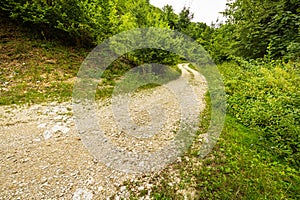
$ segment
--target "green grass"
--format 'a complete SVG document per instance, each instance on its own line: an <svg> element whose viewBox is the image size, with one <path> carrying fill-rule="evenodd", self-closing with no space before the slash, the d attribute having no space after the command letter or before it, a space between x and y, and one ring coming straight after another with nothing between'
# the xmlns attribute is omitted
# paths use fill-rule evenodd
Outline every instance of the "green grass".
<svg viewBox="0 0 300 200"><path fill-rule="evenodd" d="M300 94L299 86L300 78L299 63L284 63L280 61L270 61L258 60L249 62L247 61L239 60L235 62L224 63L218 66L223 76L227 95L227 104L228 102L227 112L233 116L240 122L246 126L256 131L256 134L265 141L265 147L271 152L282 160L287 162L295 167L300 167Z"/></svg>
<svg viewBox="0 0 300 200"><path fill-rule="evenodd" d="M8 22L1 23L0 36L0 90L0 105L20 104L29 103L38 103L46 101L54 101L52 100L62 101L70 99L72 93L73 79L76 75L82 61L87 54L87 50L83 49L79 49L72 47L66 47L55 42L47 41L31 37L25 29Z"/></svg>
<svg viewBox="0 0 300 200"><path fill-rule="evenodd" d="M23 104L30 104L53 101L68 101L72 99L74 81L76 80L76 76L81 64L90 51L90 49L86 49L73 47L68 47L58 43L35 38L25 29L5 20L0 26L0 105ZM120 57L109 66L104 72L102 76L102 83L98 85L95 95L96 99L106 98L111 96L115 85L122 80L122 77L128 70L134 66L133 62L125 59L125 57ZM178 77L179 75L177 67L173 66L167 72L162 74L162 84L163 84ZM138 89L147 89L157 86L157 84L146 84ZM128 84L132 86L135 84L135 79L129 79Z"/></svg>

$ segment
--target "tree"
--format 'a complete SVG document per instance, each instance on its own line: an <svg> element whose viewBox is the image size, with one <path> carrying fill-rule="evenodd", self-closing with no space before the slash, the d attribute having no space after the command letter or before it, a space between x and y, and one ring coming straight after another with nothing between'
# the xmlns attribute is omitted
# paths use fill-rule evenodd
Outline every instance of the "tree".
<svg viewBox="0 0 300 200"><path fill-rule="evenodd" d="M163 20L167 22L170 28L173 30L177 27L178 19L178 15L176 15L172 6L171 5L167 5L162 8L163 14L162 13Z"/></svg>
<svg viewBox="0 0 300 200"><path fill-rule="evenodd" d="M178 22L176 26L176 30L180 31L184 33L186 32L186 28L187 29L191 22L191 21L194 17L193 13L190 12L189 8L185 7L184 7L182 11L179 13L179 17Z"/></svg>
<svg viewBox="0 0 300 200"><path fill-rule="evenodd" d="M232 38L235 44L234 43L235 54L239 56L254 58L263 57L267 55L270 57L279 58L288 54L288 47L295 43L300 43L300 14L300 2L295 0L280 0L276 1L268 0L261 1L243 0L238 0L234 1L229 1L227 10L223 14L228 17L228 23L233 25L235 27L233 31Z"/></svg>

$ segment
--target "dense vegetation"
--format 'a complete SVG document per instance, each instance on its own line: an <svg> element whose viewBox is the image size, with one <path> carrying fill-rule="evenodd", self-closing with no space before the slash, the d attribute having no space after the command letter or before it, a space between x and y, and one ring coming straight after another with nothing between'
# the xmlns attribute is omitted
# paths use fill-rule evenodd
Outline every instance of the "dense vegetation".
<svg viewBox="0 0 300 200"><path fill-rule="evenodd" d="M228 96L227 100L228 106L228 112L245 125L256 130L257 136L269 144L264 146L280 158L298 167L300 166L300 154L299 150L300 138L300 114L299 109L300 101L299 97L300 95L298 85L300 81L300 77L299 66L294 63L283 63L279 61L265 62L267 61L253 61L249 62L241 61L237 61L237 63L232 62L228 63L224 63L218 67L224 76L226 91Z"/></svg>
<svg viewBox="0 0 300 200"><path fill-rule="evenodd" d="M200 168L186 160L185 165L173 166L180 168L181 177L184 181L177 187L184 188L192 187L198 190L197 198L226 198L297 199L300 183L298 170L300 165L300 95L299 89L300 77L299 67L300 59L300 2L296 0L258 1L241 0L229 1L226 9L223 14L228 18L225 24L208 24L191 22L193 15L188 8L184 8L179 15L175 14L173 8L168 5L161 10L153 6L146 0L1 0L0 6L2 22L9 25L1 27L1 48L2 58L0 80L5 89L1 90L0 104L24 103L45 101L53 96L60 98L70 97L72 92L72 84L69 80L76 75L79 65L90 48L117 33L139 27L157 27L177 30L188 35L204 47L216 62L223 77L226 89L228 105L227 111L229 115L221 139L212 155L208 157ZM133 66L151 62L173 65L183 59L170 53L154 49L143 49L126 54L112 65L106 75L106 86L97 92L100 97L111 93L116 77L113 73L121 74ZM154 195L156 199L174 198L175 186L171 187L165 181L160 181ZM33 33L30 37L17 36L7 39L7 27L17 26L11 23L23 24ZM191 152L187 155L195 160L196 154ZM14 81L9 78L13 73ZM162 175L166 180L168 175Z"/></svg>
<svg viewBox="0 0 300 200"><path fill-rule="evenodd" d="M187 34L208 49L217 61L222 61L232 55L239 56L246 58L260 58L264 57L273 58L284 58L287 60L299 58L300 46L300 36L299 32L300 20L299 9L300 5L299 1L293 0L284 0L274 1L268 0L255 2L244 0L229 1L226 11L223 13L228 19L225 24L213 24L213 28L203 23L191 23L193 15L188 8L184 8L179 15L176 15L172 7L167 5L161 10L151 5L147 0L130 1L119 0L7 0L3 0L0 4L2 16L8 16L33 28L46 39L53 38L59 38L77 45L88 45L97 44L116 33L138 27L157 27L174 29Z"/></svg>
<svg viewBox="0 0 300 200"><path fill-rule="evenodd" d="M233 50L234 54L248 58L258 58L266 56L270 58L280 58L284 57L287 59L294 59L299 58L300 46L300 28L299 30L300 22L300 2L295 0L282 0L274 1L268 0L262 1L258 1L236 0L229 4L227 9L225 15L229 17L228 25L232 26L233 32L232 37L234 42L230 46Z"/></svg>

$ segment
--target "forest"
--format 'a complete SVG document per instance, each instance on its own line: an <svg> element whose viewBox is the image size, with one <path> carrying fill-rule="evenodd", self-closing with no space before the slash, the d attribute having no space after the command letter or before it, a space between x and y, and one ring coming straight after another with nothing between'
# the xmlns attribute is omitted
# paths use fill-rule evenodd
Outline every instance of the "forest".
<svg viewBox="0 0 300 200"><path fill-rule="evenodd" d="M159 173L147 178L153 186L151 191L145 188L139 191L140 183L146 180L143 176L137 181L129 181L124 183L130 193L130 199L141 199L147 195L154 199L300 199L300 89L300 1L294 0L228 0L226 8L222 13L227 19L221 23L217 21L210 24L199 22L193 22L193 14L187 6L177 15L171 5L167 5L160 9L150 4L148 0L0 0L1 17L0 44L1 59L0 64L0 102L0 106L32 104L51 101L66 101L72 99L73 84L67 81L75 77L82 61L94 47L116 34L136 28L153 27L174 30L187 35L203 47L217 66L225 85L227 108L227 114L224 128L217 144L209 155L199 163L197 151L190 149L183 157L182 163L176 163ZM171 52L150 48L133 51L121 56L104 73L104 87L96 92L96 97L102 98L111 95L115 84L119 77L131 68L146 63L158 63L170 65L176 70L176 64L186 62L182 57ZM210 108L210 101L207 96L207 108L201 116L202 122L199 128L202 133L206 131L209 124ZM182 180L173 184L173 175ZM179 189L189 194L179 193Z"/></svg>

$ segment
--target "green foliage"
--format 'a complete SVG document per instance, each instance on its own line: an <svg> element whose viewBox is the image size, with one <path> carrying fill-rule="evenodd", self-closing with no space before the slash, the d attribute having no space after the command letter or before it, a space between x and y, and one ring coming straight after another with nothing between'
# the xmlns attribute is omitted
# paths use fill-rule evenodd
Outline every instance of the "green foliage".
<svg viewBox="0 0 300 200"><path fill-rule="evenodd" d="M0 60L2 61L0 65L0 83L1 87L0 94L0 105L20 104L29 103L39 103L47 101L65 101L71 99L73 86L72 83L73 79L76 75L80 65L86 55L86 51L78 48L76 49L59 45L56 43L34 39L30 39L24 29L16 29L14 24L6 24L7 22L1 20L0 37L2 39L0 45ZM14 33L11 35L8 33Z"/></svg>
<svg viewBox="0 0 300 200"><path fill-rule="evenodd" d="M228 112L234 116L245 125L250 127L256 130L258 135L265 139L272 146L270 149L274 154L294 165L300 167L300 153L300 103L299 82L300 84L299 64L295 63L289 63L287 64L273 61L269 62L261 61L255 61L249 62L236 58L238 65L232 62L222 64L219 68L224 77L228 99Z"/></svg>
<svg viewBox="0 0 300 200"><path fill-rule="evenodd" d="M191 24L190 22L186 30L182 32L188 35L195 40L197 40L198 38L205 39L203 40L209 39L209 35L204 35L208 32L214 29L210 27L205 24L206 23L198 22L196 23L192 22Z"/></svg>
<svg viewBox="0 0 300 200"><path fill-rule="evenodd" d="M166 21L168 25L170 28L180 32L188 35L194 39L197 39L198 34L202 34L200 33L205 29L206 25L203 23L195 23L190 21L194 18L194 14L192 13L191 12L189 8L185 7L182 10L179 14L180 15L175 14L173 9L171 5L167 5L163 7L162 12L163 10L162 16L162 20Z"/></svg>
<svg viewBox="0 0 300 200"><path fill-rule="evenodd" d="M287 53L284 57L285 60L290 60L296 62L300 62L300 42L291 42L287 48Z"/></svg>
<svg viewBox="0 0 300 200"><path fill-rule="evenodd" d="M232 1L228 5L228 9L224 13L229 19L228 23L233 25L235 28L232 33L231 39L234 43L235 55L252 58L261 58L268 55L274 58L285 56L289 57L294 55L289 55L288 47L292 48L291 45L300 42L300 8L300 2L295 0L285 0L273 1L269 0L261 1L238 0L236 1ZM299 47L297 50L299 54Z"/></svg>
<svg viewBox="0 0 300 200"><path fill-rule="evenodd" d="M177 27L178 19L178 15L176 15L172 6L171 5L167 5L162 8L163 13L162 14L162 19L167 22L169 27L173 30Z"/></svg>
<svg viewBox="0 0 300 200"><path fill-rule="evenodd" d="M137 0L139 1L133 0L119 0L118 3L121 10L122 10L121 13L130 13L130 15L135 19L137 26L135 27L154 27L167 28L167 24L165 21L161 20L162 16L161 15L162 11L150 5L149 1L145 0Z"/></svg>
<svg viewBox="0 0 300 200"><path fill-rule="evenodd" d="M105 39L122 31L139 27L148 27L171 28L189 35L195 39L204 36L200 34L208 28L204 23L192 23L193 14L185 6L178 16L175 14L171 6L166 6L163 11L150 5L148 0L129 1L121 0L43 0L33 0L29 1L17 0L6 0L1 5L0 9L8 13L10 17L23 23L35 29L45 38L59 38L64 41L68 41L79 46L89 46L99 44ZM139 60L138 64L142 64L149 61L172 65L176 64L180 58L176 55L159 50L149 49L137 51L130 56L135 60Z"/></svg>
<svg viewBox="0 0 300 200"><path fill-rule="evenodd" d="M167 67L162 69L163 68L159 65L147 65L147 64L142 68L138 68L140 69L135 68L124 76L122 76L122 79L118 82L118 86L117 90L114 91L118 93L126 93L138 91L143 89L147 89L166 84L167 83L178 78L181 74L181 70L176 66ZM177 71L179 70L180 72Z"/></svg>
<svg viewBox="0 0 300 200"><path fill-rule="evenodd" d="M194 17L193 13L190 12L189 8L186 7L185 6L179 14L178 22L176 27L176 31L177 30L184 33L185 32L187 31L188 27L191 23L191 21Z"/></svg>
<svg viewBox="0 0 300 200"><path fill-rule="evenodd" d="M118 29L119 24L116 13L116 4L111 0L107 1L97 0L64 0L48 1L32 0L30 1L14 0L12 5L15 5L10 8L10 17L28 24L33 24L42 30L44 34L51 34L48 29L56 29L68 34L70 38L74 39L78 45L81 43L86 42L90 43L95 42L95 43L100 42L104 39L116 33Z"/></svg>
<svg viewBox="0 0 300 200"><path fill-rule="evenodd" d="M150 5L148 1L144 0L135 1L99 0L55 0L51 1L47 0L32 0L28 1L18 0L6 0L0 4L0 9L10 16L12 18L21 22L26 23L39 29L46 38L53 34L59 37L61 32L64 33L61 37L65 37L66 35L78 45L83 45L84 43L97 44L101 42L105 39L119 32L133 28L155 26L155 27L168 28L167 23L161 19L161 11Z"/></svg>
<svg viewBox="0 0 300 200"><path fill-rule="evenodd" d="M163 171L151 197L157 199L180 199L188 189L196 189L190 195L198 199L299 199L299 172L293 168L299 169L300 152L299 139L300 132L299 71L300 44L299 37L299 2L294 0L260 1L238 0L230 4L226 14L229 18L229 23L216 27L210 27L202 23L191 23L192 15L186 7L178 17L169 6L161 11L151 6L147 0L130 1L118 0L1 0L0 5L1 16L7 15L19 21L38 29L46 39L53 33L58 37L71 37L79 46L85 42L95 44L116 33L133 28L154 26L179 30L196 40L208 50L217 63L231 58L237 62L223 63L219 68L223 74L228 96L228 112L240 122L253 129L252 131L240 124L233 117L227 117L225 129L218 144L210 156L203 161L199 159L197 150L193 149L183 157L183 161L172 166L175 170ZM11 42L6 33L1 33L1 58L5 64L0 69L0 80L4 87L1 91L0 104L29 103L37 103L49 100L69 100L72 94L72 80L86 53L42 41L25 41L21 39ZM131 52L113 63L103 74L103 84L96 90L96 99L112 95L113 87L123 74L131 67L149 62L156 62L171 65L179 62L180 58L168 52L155 49L145 49ZM173 69L164 73L153 67L151 79L163 74L166 82L179 76ZM241 55L247 58L265 57L266 60L248 62L230 55ZM208 110L202 118L201 132L205 132L209 123ZM294 61L287 64L273 61L273 57L282 57L286 60ZM172 186L172 174L178 172L179 183ZM142 89L155 86L156 85L147 85Z"/></svg>
<svg viewBox="0 0 300 200"><path fill-rule="evenodd" d="M202 30L200 37L197 40L207 51L210 55L214 61L214 62L218 64L229 59L229 58L232 53L232 41L228 39L231 36L233 27L229 24L225 24L216 29L208 26L207 25L203 32Z"/></svg>

